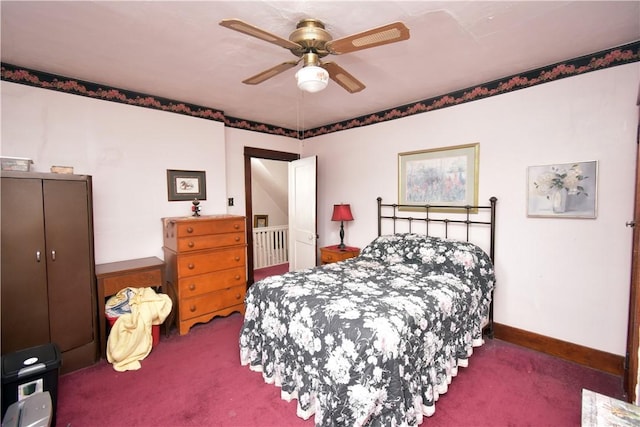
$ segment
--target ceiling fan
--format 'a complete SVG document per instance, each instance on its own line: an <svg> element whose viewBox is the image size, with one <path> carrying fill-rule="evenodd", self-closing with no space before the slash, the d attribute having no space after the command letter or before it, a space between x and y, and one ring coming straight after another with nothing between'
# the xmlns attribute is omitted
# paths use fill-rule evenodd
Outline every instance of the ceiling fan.
<svg viewBox="0 0 640 427"><path fill-rule="evenodd" d="M303 66L296 74L299 88L310 92L316 92L325 88L330 78L350 93L355 93L364 89L365 85L337 64L333 62L323 62L319 59L331 54L338 55L406 40L410 38L409 29L401 22L395 22L334 40L321 21L316 19L304 19L298 22L296 28L287 39L277 36L250 24L237 19L226 19L219 22L221 26L249 35L289 50L300 59L285 62L263 71L243 81L246 84L255 85L263 82L297 65L303 60Z"/></svg>

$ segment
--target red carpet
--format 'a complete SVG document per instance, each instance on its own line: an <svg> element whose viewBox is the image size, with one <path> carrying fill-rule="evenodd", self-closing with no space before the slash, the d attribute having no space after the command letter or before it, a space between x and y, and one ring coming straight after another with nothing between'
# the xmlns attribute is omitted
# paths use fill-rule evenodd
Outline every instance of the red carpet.
<svg viewBox="0 0 640 427"><path fill-rule="evenodd" d="M254 282L256 282L270 276L275 275L283 274L289 271L289 266L288 262L283 264L280 264L272 266L254 270Z"/></svg>
<svg viewBox="0 0 640 427"><path fill-rule="evenodd" d="M57 426L107 426L313 426L313 420L304 421L296 416L296 401L286 402L280 399L280 388L264 383L261 374L239 365L238 338L243 317L237 313L225 318L217 318L207 324L197 325L186 336L179 336L175 330L169 338L162 336L159 344L143 362L140 371L117 372L104 360L92 367L62 376L59 380ZM581 417L581 388L618 398L622 397L622 378L583 367L497 340L487 340L485 346L477 349L466 367L453 380L448 392L438 400L435 416L426 419L422 426L579 426Z"/></svg>

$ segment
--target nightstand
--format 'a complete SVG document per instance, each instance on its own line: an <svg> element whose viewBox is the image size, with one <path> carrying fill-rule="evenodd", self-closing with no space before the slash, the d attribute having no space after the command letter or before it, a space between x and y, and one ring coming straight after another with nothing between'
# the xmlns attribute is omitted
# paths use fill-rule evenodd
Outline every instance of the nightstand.
<svg viewBox="0 0 640 427"><path fill-rule="evenodd" d="M320 248L321 258L321 264L327 264L341 261L358 256L360 252L360 248L347 246L342 250L339 249L337 244L332 246L329 246Z"/></svg>
<svg viewBox="0 0 640 427"><path fill-rule="evenodd" d="M164 270L165 266L164 262L156 257L143 258L97 265L95 269L97 281L97 289L100 337L100 345L101 357L106 357L106 345L107 341L105 311L105 303L106 297L114 295L120 290L128 287L132 287L136 288L141 287L161 287L164 291ZM165 332L168 337L169 334L170 322L165 325ZM172 318L175 309L174 308L168 318Z"/></svg>

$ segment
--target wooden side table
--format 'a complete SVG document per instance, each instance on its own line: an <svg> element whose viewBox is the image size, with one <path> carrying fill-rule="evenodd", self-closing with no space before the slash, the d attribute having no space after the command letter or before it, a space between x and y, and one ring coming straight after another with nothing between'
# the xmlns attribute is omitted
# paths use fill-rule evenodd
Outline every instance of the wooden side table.
<svg viewBox="0 0 640 427"><path fill-rule="evenodd" d="M342 250L338 248L338 245L329 246L320 248L321 258L321 264L327 264L337 262L358 256L360 252L360 248L347 246Z"/></svg>
<svg viewBox="0 0 640 427"><path fill-rule="evenodd" d="M162 287L164 283L164 262L156 257L144 258L96 265L97 290L99 321L99 326L101 357L106 357L106 334L105 301L107 297L117 294L118 291L128 287ZM167 335L170 328L165 328Z"/></svg>

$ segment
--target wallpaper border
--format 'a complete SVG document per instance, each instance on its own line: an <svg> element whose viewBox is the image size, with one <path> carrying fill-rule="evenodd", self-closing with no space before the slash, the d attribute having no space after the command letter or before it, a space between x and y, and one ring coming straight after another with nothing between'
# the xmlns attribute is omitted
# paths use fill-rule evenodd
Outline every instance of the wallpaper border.
<svg viewBox="0 0 640 427"><path fill-rule="evenodd" d="M572 76L634 62L640 61L640 40L631 43L577 58L561 62L479 85L370 114L299 132L299 131L224 115L222 110L112 87L35 70L6 63L1 63L1 80L98 99L191 116L198 118L223 122L228 127L300 139L313 137L335 132L379 123L461 104L522 89Z"/></svg>
<svg viewBox="0 0 640 427"><path fill-rule="evenodd" d="M632 43L607 50L550 65L519 74L512 75L501 79L434 97L355 118L305 131L303 137L307 138L343 130L379 123L461 104L522 89L572 76L634 62L640 61L640 40Z"/></svg>
<svg viewBox="0 0 640 427"><path fill-rule="evenodd" d="M6 63L1 63L1 79L20 84L103 100L154 109L217 121L224 121L225 116L221 110L195 105L160 97L89 82L22 67Z"/></svg>

